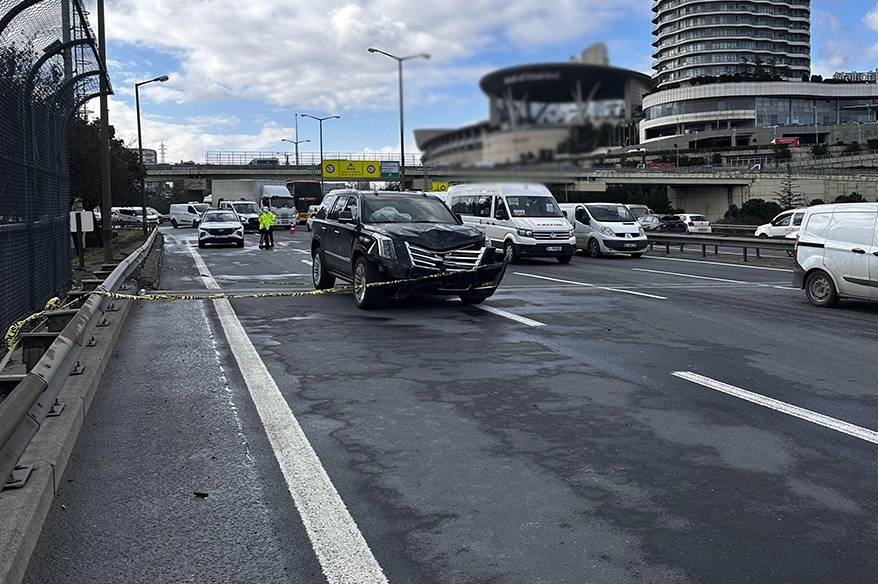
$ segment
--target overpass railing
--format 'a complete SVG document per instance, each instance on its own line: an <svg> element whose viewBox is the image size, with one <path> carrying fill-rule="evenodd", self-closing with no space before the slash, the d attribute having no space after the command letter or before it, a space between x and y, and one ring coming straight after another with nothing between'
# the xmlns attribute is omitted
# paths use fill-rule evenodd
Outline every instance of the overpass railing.
<svg viewBox="0 0 878 584"><path fill-rule="evenodd" d="M288 151L277 152L255 151L208 151L205 156L204 164L213 165L252 166L260 168L265 168L275 164L287 166L294 165L305 166L314 165L319 167L321 159L319 152L298 152L298 164L296 153ZM323 160L380 161L400 161L400 153L359 152L323 152ZM419 153L405 155L405 167L416 167L422 164L421 157Z"/></svg>

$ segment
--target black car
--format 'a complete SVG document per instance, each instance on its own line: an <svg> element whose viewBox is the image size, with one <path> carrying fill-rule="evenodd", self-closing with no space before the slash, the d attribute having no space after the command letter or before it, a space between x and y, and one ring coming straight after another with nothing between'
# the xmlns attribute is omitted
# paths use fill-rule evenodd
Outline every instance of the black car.
<svg viewBox="0 0 878 584"><path fill-rule="evenodd" d="M506 266L502 250L497 254L485 234L475 228L464 225L437 197L423 193L349 191L337 197L329 207L321 208L313 222L311 253L313 282L316 289L326 289L334 286L336 278L353 283L356 303L360 309L378 308L385 297L400 297L411 293L448 295L457 295L465 303L479 303L492 295L502 279Z"/></svg>
<svg viewBox="0 0 878 584"><path fill-rule="evenodd" d="M687 225L678 215L670 215L648 214L637 219L645 231L650 232L685 233L689 232Z"/></svg>

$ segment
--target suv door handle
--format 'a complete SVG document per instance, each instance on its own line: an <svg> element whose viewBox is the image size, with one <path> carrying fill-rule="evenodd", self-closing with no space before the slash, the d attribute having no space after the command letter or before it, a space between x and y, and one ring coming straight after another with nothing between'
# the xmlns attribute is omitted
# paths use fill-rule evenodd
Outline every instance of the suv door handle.
<svg viewBox="0 0 878 584"><path fill-rule="evenodd" d="M851 250L854 253L860 254L864 254L866 253L865 250L859 248L855 248Z"/></svg>

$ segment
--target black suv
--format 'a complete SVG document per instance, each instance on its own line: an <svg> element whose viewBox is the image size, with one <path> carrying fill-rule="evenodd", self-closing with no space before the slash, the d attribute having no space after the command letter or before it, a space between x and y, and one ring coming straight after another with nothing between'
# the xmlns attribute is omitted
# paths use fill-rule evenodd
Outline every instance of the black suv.
<svg viewBox="0 0 878 584"><path fill-rule="evenodd" d="M311 251L313 260L312 275L315 289L333 288L336 277L353 283L356 303L360 309L378 308L385 297L401 297L410 293L450 295L458 295L466 303L479 303L493 294L504 275L506 266L502 252L497 254L484 233L465 225L437 197L421 193L348 191L335 198L330 207L321 208L313 222Z"/></svg>

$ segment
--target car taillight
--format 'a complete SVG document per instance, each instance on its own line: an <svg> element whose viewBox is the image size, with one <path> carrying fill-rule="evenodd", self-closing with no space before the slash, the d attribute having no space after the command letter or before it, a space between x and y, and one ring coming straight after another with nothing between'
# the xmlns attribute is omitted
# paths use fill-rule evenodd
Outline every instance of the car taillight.
<svg viewBox="0 0 878 584"><path fill-rule="evenodd" d="M688 226L694 226L694 222L690 221L688 222Z"/></svg>

